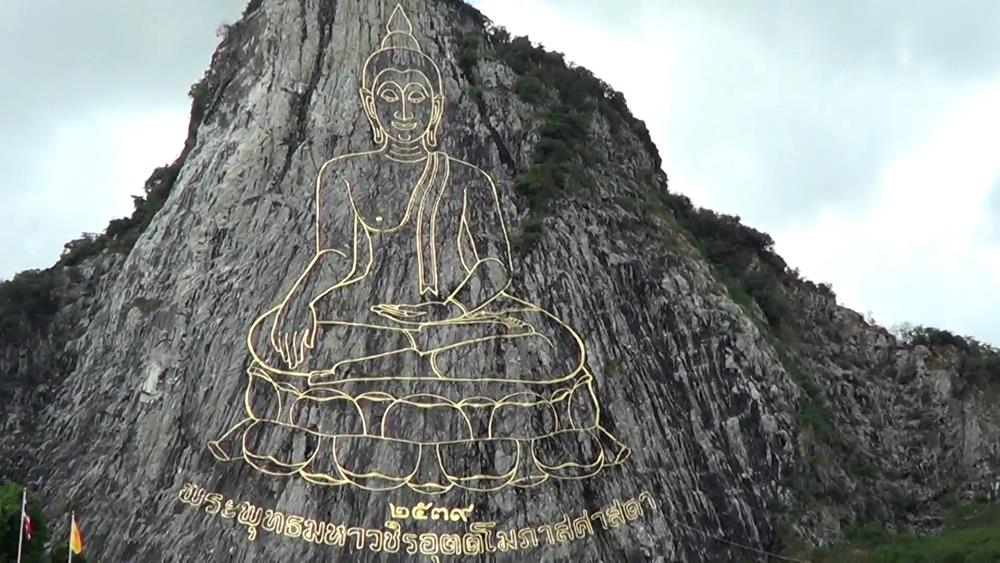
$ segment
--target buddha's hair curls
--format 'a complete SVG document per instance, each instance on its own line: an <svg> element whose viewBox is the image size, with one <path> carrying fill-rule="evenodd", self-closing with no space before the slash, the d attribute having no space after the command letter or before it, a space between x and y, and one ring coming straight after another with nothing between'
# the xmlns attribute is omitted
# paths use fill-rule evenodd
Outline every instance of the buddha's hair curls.
<svg viewBox="0 0 1000 563"><path fill-rule="evenodd" d="M378 50L367 60L362 72L361 86L366 90L374 91L375 80L382 71L388 69L397 69L401 71L410 70L418 70L426 76L435 95L443 95L443 83L440 71L435 63L428 57L421 52L410 49L396 48Z"/></svg>

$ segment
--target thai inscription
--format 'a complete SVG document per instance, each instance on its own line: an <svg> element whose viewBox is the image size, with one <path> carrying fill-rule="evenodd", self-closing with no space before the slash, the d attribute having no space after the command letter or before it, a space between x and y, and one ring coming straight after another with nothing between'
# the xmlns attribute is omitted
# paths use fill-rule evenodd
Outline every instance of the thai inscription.
<svg viewBox="0 0 1000 563"><path fill-rule="evenodd" d="M433 503L420 502L412 507L398 506L391 503L389 504L391 519L422 521L429 520L437 521L437 520L458 522L456 521L468 522L470 515L474 509L474 505L470 505L466 508L455 508L449 509L445 507L435 507Z"/></svg>
<svg viewBox="0 0 1000 563"><path fill-rule="evenodd" d="M422 503L411 509L407 520L402 519L402 511L394 512L381 528L370 528L337 522L330 522L256 506L246 501L225 498L222 494L207 491L194 483L186 483L178 493L181 502L224 520L232 520L246 529L248 541L255 541L262 532L319 545L341 548L356 552L363 551L431 556L470 556L532 550L540 547L562 545L583 540L605 530L620 528L644 519L658 507L651 494L645 491L632 498L614 501L600 510L565 513L557 520L534 526L503 526L493 522L469 521L460 517L452 520L453 509L441 508L452 522L467 524L464 532L438 532L404 528L403 524L416 523L412 516L415 510L423 516L427 509Z"/></svg>

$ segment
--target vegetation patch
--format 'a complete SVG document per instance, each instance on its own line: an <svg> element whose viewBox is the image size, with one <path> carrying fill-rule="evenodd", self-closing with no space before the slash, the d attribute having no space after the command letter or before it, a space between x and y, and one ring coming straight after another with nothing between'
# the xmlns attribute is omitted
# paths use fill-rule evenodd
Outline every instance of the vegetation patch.
<svg viewBox="0 0 1000 563"><path fill-rule="evenodd" d="M53 270L27 270L16 275L13 279L0 283L0 342L13 344L22 343L32 334L36 333L49 323L59 309L59 301L55 295L57 285L56 274Z"/></svg>
<svg viewBox="0 0 1000 563"><path fill-rule="evenodd" d="M484 42L479 34L470 33L460 39L457 54L457 63L472 85L466 91L485 111L482 98L483 88L475 70L481 58L502 62L515 73L514 94L525 103L539 108L541 123L535 132L538 138L533 149L528 166L515 180L515 189L526 201L529 213L522 222L521 230L513 238L515 249L521 253L529 251L542 237L545 219L551 212L553 201L591 186L587 167L600 159L588 147L593 117L600 111L614 127L628 126L643 140L659 167L659 156L644 125L632 116L622 95L584 68L568 64L561 53L548 51L524 37L513 37L501 27L487 25L488 32Z"/></svg>
<svg viewBox="0 0 1000 563"><path fill-rule="evenodd" d="M833 415L822 389L814 380L803 373L798 364L786 350L783 346L777 346L781 362L793 380L804 393L804 400L800 403L796 418L799 428L808 430L819 444L823 444L831 448L844 449L845 445L841 436L835 429L832 423Z"/></svg>
<svg viewBox="0 0 1000 563"><path fill-rule="evenodd" d="M815 560L822 562L866 561L870 563L953 562L983 562L1000 560L1000 504L973 503L952 510L946 517L944 528L940 534L921 536L912 533L888 534L880 524L870 523L850 526L844 530L849 543L838 547L816 550Z"/></svg>
<svg viewBox="0 0 1000 563"><path fill-rule="evenodd" d="M22 486L9 481L0 486L0 561L12 562L16 560L21 521ZM42 563L50 560L45 551L45 545L49 536L47 527L44 520L42 507L29 494L27 506L27 512L32 521L34 529L32 540L23 544L22 563ZM62 560L65 561L66 555L64 550Z"/></svg>
<svg viewBox="0 0 1000 563"><path fill-rule="evenodd" d="M923 345L931 349L949 347L958 351L961 355L960 371L964 377L995 383L1000 383L1000 348L981 342L974 338L960 336L945 330L928 327L917 326L904 329L901 334L901 338L904 344L911 346Z"/></svg>
<svg viewBox="0 0 1000 563"><path fill-rule="evenodd" d="M674 219L676 224L713 268L716 276L727 288L731 297L753 317L752 304L756 304L765 317L767 327L780 335L790 330L792 309L782 286L785 280L801 281L795 271L789 269L784 261L774 252L774 240L767 234L742 224L738 216L725 215L703 208L696 208L687 197L669 192L660 187L648 191L643 205L667 211ZM831 292L827 286L821 286L823 291Z"/></svg>
<svg viewBox="0 0 1000 563"><path fill-rule="evenodd" d="M549 214L554 201L570 193L579 186L590 185L585 170L587 160L585 143L590 120L585 114L575 111L561 104L556 104L549 109L539 130L539 138L533 150L531 164L527 171L516 180L514 185L515 191L526 200L529 212L522 222L521 231L515 236L513 242L516 250L523 253L531 249L542 237L544 220Z"/></svg>

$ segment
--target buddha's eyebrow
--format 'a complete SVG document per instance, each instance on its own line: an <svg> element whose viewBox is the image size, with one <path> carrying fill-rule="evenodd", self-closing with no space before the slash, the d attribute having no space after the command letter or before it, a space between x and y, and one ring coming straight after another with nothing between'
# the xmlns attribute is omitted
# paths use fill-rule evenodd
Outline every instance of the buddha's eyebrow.
<svg viewBox="0 0 1000 563"><path fill-rule="evenodd" d="M418 89L423 94L427 95L427 89L426 85L422 82L418 81L414 81L406 84L406 85L402 90L404 93L411 89Z"/></svg>
<svg viewBox="0 0 1000 563"><path fill-rule="evenodd" d="M390 86L394 86L401 92L403 91L403 87L396 82L392 80L387 80L380 83L377 89L377 93L380 93Z"/></svg>
<svg viewBox="0 0 1000 563"><path fill-rule="evenodd" d="M415 69L407 69L407 73L414 75L411 83L417 83L422 82L423 84L430 85L432 84L431 80L421 70Z"/></svg>

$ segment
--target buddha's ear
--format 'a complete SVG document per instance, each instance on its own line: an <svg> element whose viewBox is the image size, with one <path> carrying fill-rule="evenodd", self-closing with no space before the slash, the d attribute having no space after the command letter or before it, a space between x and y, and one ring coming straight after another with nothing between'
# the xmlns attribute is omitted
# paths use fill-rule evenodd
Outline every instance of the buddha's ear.
<svg viewBox="0 0 1000 563"><path fill-rule="evenodd" d="M365 113L371 118L375 117L374 98L372 91L364 87L359 88L359 92Z"/></svg>
<svg viewBox="0 0 1000 563"><path fill-rule="evenodd" d="M376 145L380 145L386 140L386 136L378 120L375 108L373 92L365 87L361 87L359 91L365 115L369 122L372 129L373 140Z"/></svg>
<svg viewBox="0 0 1000 563"><path fill-rule="evenodd" d="M443 116L444 106L444 97L441 95L435 95L432 99L432 110L431 121L429 125L427 143L432 146L436 146L437 142L437 134Z"/></svg>
<svg viewBox="0 0 1000 563"><path fill-rule="evenodd" d="M433 116L436 122L440 122L443 115L444 105L445 100L443 95L436 95L432 98Z"/></svg>

